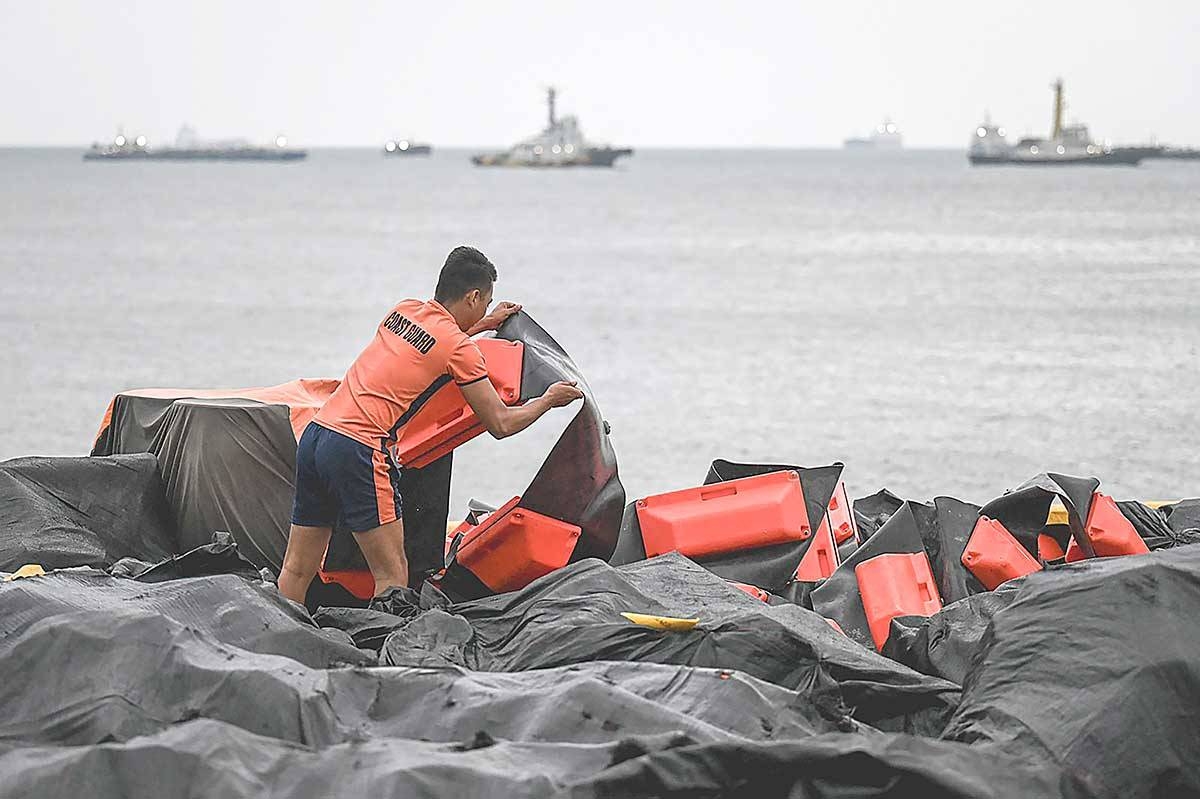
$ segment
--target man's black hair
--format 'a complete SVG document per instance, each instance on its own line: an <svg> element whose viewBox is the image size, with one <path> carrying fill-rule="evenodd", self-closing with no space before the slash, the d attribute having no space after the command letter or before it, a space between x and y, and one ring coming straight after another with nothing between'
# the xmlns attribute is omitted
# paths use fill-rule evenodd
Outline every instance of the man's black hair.
<svg viewBox="0 0 1200 799"><path fill-rule="evenodd" d="M450 252L440 273L435 292L434 299L444 305L458 301L469 292L475 289L485 292L497 279L497 272L493 264L476 248L465 246L458 246Z"/></svg>

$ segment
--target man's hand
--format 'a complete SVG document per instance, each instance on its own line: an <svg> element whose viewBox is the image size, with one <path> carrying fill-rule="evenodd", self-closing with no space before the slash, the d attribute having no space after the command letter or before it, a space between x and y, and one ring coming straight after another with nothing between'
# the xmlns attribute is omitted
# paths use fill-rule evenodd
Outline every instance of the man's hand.
<svg viewBox="0 0 1200 799"><path fill-rule="evenodd" d="M583 393L574 382L557 382L550 386L542 396L523 405L509 407L502 402L490 380L479 380L460 388L464 397L492 436L499 439L521 432L552 408L565 406L582 397Z"/></svg>
<svg viewBox="0 0 1200 799"><path fill-rule="evenodd" d="M511 316L522 309L521 305L509 302L500 302L492 311L481 319L472 329L472 334L487 331L498 329L501 324Z"/></svg>
<svg viewBox="0 0 1200 799"><path fill-rule="evenodd" d="M567 405L574 401L583 397L583 393L577 386L575 381L561 381L555 383L548 388L543 396L547 401L551 407L562 407Z"/></svg>

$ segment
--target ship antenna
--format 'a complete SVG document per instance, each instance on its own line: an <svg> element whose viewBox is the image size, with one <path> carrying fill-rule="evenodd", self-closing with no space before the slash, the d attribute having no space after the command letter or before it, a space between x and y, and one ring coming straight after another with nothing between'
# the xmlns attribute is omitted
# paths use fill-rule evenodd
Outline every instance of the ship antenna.
<svg viewBox="0 0 1200 799"><path fill-rule="evenodd" d="M555 99L556 101L556 89L552 86L547 88L548 113L549 127L552 128L556 126Z"/></svg>
<svg viewBox="0 0 1200 799"><path fill-rule="evenodd" d="M1055 92L1052 139L1056 140L1061 137L1062 129L1062 119L1064 106L1063 97L1063 82L1061 78L1058 78L1053 85Z"/></svg>

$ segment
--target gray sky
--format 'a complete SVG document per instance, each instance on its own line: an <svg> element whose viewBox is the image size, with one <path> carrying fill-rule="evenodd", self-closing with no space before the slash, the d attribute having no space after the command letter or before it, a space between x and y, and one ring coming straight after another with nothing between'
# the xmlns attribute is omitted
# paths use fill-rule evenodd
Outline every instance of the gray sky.
<svg viewBox="0 0 1200 799"><path fill-rule="evenodd" d="M180 124L189 121L203 137L243 136L264 141L283 131L299 145L378 145L391 136L413 136L442 146L505 145L540 128L544 117L542 90L550 82L561 88L560 110L577 113L589 138L638 146L838 146L846 135L862 134L890 113L913 146L963 146L985 110L1015 133L1045 133L1050 123L1050 82L1059 74L1067 81L1068 118L1087 122L1096 136L1126 143L1156 136L1165 142L1200 145L1200 1L1095 2L822 2L818 3L588 2L260 2L255 0L27 2L6 2L0 25L0 69L5 107L0 117L0 145L79 145L111 136L119 123L156 141L171 140Z"/></svg>

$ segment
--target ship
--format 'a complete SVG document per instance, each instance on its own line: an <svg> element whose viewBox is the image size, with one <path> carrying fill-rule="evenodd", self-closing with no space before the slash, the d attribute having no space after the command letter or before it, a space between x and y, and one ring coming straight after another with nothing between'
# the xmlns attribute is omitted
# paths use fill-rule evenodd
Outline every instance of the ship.
<svg viewBox="0 0 1200 799"><path fill-rule="evenodd" d="M192 128L185 126L178 132L174 146L152 147L144 134L129 138L120 131L112 141L104 144L94 143L83 155L83 160L110 161L291 161L307 158L307 150L289 147L287 137L278 135L270 145L254 145L242 139L206 142L197 138Z"/></svg>
<svg viewBox="0 0 1200 799"><path fill-rule="evenodd" d="M891 120L886 118L865 138L846 138L843 143L845 149L858 150L898 150L903 148L903 138L898 126Z"/></svg>
<svg viewBox="0 0 1200 799"><path fill-rule="evenodd" d="M565 116L560 119L556 114L556 90L552 87L547 89L548 126L540 133L520 142L505 152L477 154L471 157L472 162L479 166L566 167L586 166L595 167L611 167L619 157L633 155L633 148L592 144L586 140L575 116Z"/></svg>
<svg viewBox="0 0 1200 799"><path fill-rule="evenodd" d="M387 141L384 146L384 155L391 156L429 156L432 151L431 145L423 143L418 143L409 139L397 139Z"/></svg>
<svg viewBox="0 0 1200 799"><path fill-rule="evenodd" d="M1054 100L1051 135L1048 139L1032 137L1021 138L1016 144L1009 143L1003 128L993 125L988 116L976 129L968 149L968 160L973 165L1018 165L1041 166L1104 165L1136 165L1149 154L1151 148L1139 147L1114 148L1110 144L1093 141L1085 124L1063 125L1063 113L1065 106L1062 80L1058 79L1052 86L1054 90Z"/></svg>

